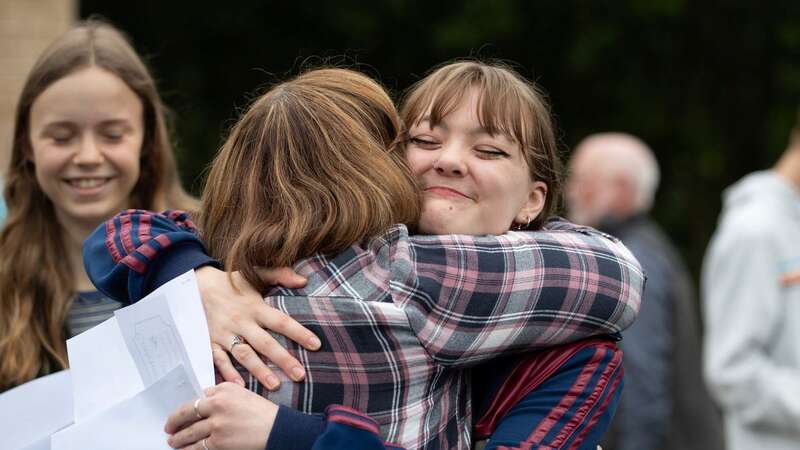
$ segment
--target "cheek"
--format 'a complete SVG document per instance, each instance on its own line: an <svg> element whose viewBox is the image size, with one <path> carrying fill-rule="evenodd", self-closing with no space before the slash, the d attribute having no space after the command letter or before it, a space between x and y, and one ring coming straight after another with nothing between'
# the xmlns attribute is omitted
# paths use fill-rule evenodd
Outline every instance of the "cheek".
<svg viewBox="0 0 800 450"><path fill-rule="evenodd" d="M521 173L517 170L498 170L483 179L484 190L491 193L492 198L497 202L516 207L517 204L521 208L522 204L527 201L528 195L529 178L527 172Z"/></svg>
<svg viewBox="0 0 800 450"><path fill-rule="evenodd" d="M434 152L411 148L406 151L406 158L409 166L415 176L420 176L432 167L433 159L431 155Z"/></svg>
<svg viewBox="0 0 800 450"><path fill-rule="evenodd" d="M34 164L36 178L40 185L46 184L53 181L58 180L60 171L68 164L71 156L70 152L60 149L39 148L33 150L31 158Z"/></svg>
<svg viewBox="0 0 800 450"><path fill-rule="evenodd" d="M121 148L115 149L115 151L108 154L108 158L120 173L119 174L135 183L138 179L140 171L141 149L141 140L135 140Z"/></svg>

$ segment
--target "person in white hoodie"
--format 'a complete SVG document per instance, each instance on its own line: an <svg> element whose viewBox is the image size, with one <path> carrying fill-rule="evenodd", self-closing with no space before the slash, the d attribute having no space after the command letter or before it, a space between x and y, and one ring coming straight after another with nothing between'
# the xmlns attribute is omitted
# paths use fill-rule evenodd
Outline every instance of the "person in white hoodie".
<svg viewBox="0 0 800 450"><path fill-rule="evenodd" d="M792 132L788 147L773 169L748 175L725 191L723 211L705 257L702 278L703 306L706 326L704 372L707 382L724 413L726 441L729 449L800 449L800 122Z"/></svg>

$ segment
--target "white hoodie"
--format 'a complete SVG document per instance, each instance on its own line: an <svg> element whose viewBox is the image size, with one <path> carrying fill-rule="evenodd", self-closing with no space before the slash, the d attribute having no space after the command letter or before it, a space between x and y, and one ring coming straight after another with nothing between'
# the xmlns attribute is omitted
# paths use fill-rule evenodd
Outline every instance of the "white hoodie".
<svg viewBox="0 0 800 450"><path fill-rule="evenodd" d="M749 449L800 449L800 283L781 284L781 276L800 271L800 191L773 171L749 174L724 193L724 206L717 229L708 248L703 268L702 289L706 331L704 347L704 371L709 388L724 410L726 441L730 450Z"/></svg>

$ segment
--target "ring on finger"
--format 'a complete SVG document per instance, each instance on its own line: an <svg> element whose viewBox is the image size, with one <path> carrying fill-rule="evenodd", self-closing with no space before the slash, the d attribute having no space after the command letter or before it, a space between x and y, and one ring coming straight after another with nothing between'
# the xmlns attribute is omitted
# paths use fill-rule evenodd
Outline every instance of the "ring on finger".
<svg viewBox="0 0 800 450"><path fill-rule="evenodd" d="M243 338L242 337L238 335L234 335L234 336L231 343L229 347L229 352L231 352L232 353L235 346L236 345L245 343Z"/></svg>
<svg viewBox="0 0 800 450"><path fill-rule="evenodd" d="M207 447L206 439L203 439L202 441L202 445L204 450L210 450L208 446Z"/></svg>
<svg viewBox="0 0 800 450"><path fill-rule="evenodd" d="M199 404L201 399L199 397L194 403L194 411L198 419L203 419L206 418L202 416L199 411Z"/></svg>

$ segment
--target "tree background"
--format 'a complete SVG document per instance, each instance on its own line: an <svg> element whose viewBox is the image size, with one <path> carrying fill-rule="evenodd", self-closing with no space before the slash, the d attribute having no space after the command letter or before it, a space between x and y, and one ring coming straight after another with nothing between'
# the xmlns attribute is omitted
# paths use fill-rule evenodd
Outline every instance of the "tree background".
<svg viewBox="0 0 800 450"><path fill-rule="evenodd" d="M179 162L185 184L198 194L204 169L239 112L260 89L325 60L346 62L381 80L395 95L423 76L432 67L455 57L476 56L511 60L522 74L536 81L550 97L558 126L565 161L572 147L588 133L608 130L625 131L642 137L655 150L663 175L653 214L677 243L697 279L706 244L716 224L722 190L746 173L771 166L784 149L790 129L797 120L800 101L800 1L784 1L584 0L479 0L449 2L399 0L318 2L310 1L143 1L135 3L81 0L80 17L99 14L128 33L140 53L147 55L165 100L173 110Z"/></svg>

